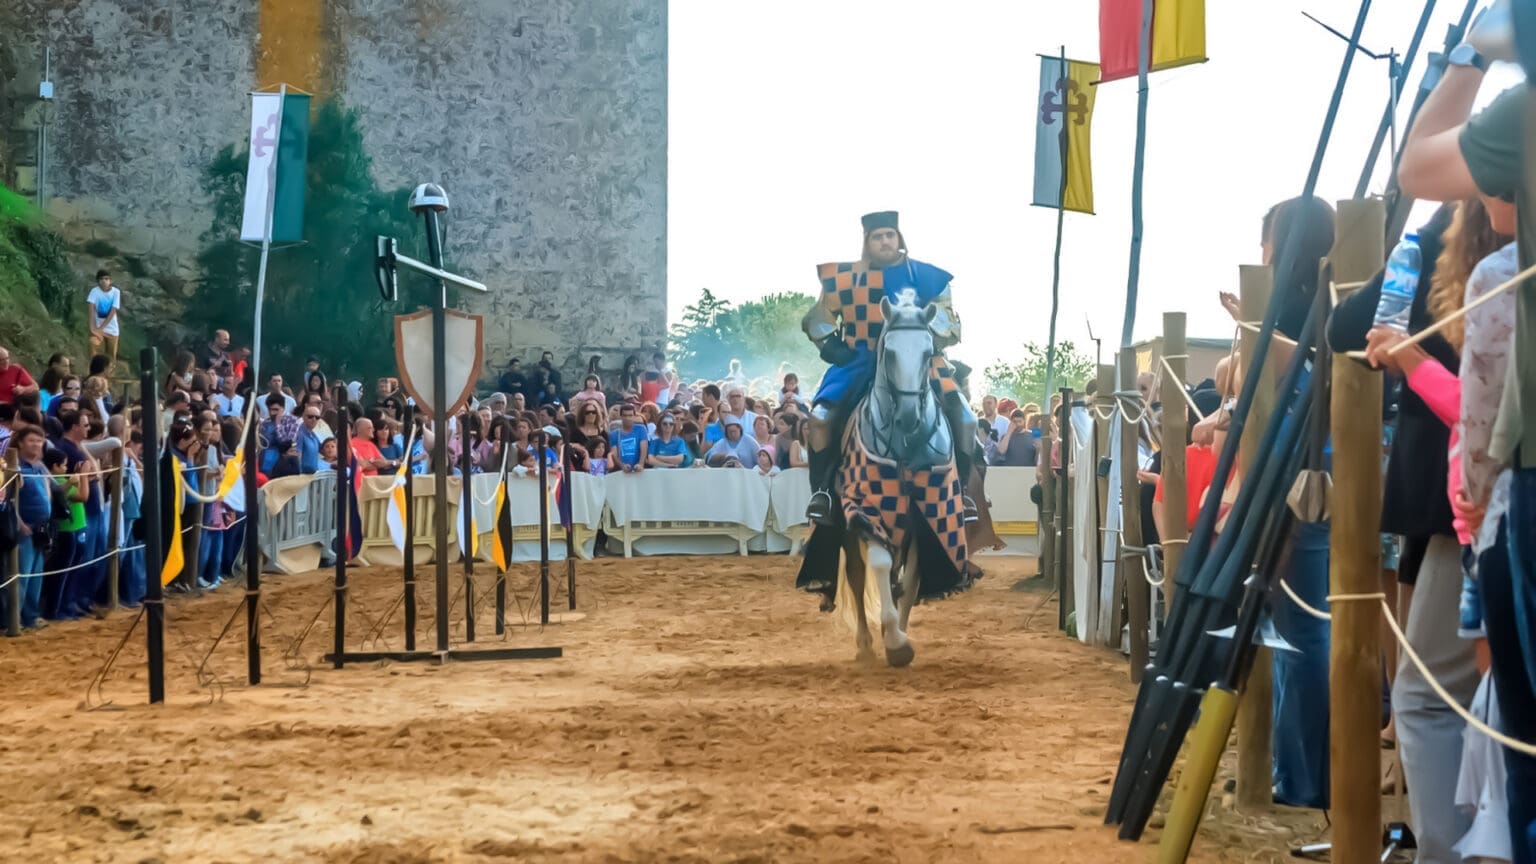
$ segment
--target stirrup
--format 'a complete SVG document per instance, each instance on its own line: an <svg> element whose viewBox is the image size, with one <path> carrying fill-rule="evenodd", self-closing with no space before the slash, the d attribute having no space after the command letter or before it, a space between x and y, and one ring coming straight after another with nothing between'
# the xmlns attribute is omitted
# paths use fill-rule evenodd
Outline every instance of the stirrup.
<svg viewBox="0 0 1536 864"><path fill-rule="evenodd" d="M962 495L963 519L964 523L971 523L979 520L979 510L974 500L968 495Z"/></svg>
<svg viewBox="0 0 1536 864"><path fill-rule="evenodd" d="M831 525L835 523L832 514L833 501L829 493L825 490L817 490L812 495L806 509L806 516L808 520L816 524L825 525Z"/></svg>

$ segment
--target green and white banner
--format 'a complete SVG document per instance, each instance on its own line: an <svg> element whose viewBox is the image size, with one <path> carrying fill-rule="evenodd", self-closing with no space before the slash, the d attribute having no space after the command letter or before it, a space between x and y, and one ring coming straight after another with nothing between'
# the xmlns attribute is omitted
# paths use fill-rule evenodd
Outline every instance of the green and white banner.
<svg viewBox="0 0 1536 864"><path fill-rule="evenodd" d="M304 186L309 120L310 97L304 94L251 93L252 104L248 172L240 240L247 241L297 242L303 239ZM270 211L270 237L267 231Z"/></svg>

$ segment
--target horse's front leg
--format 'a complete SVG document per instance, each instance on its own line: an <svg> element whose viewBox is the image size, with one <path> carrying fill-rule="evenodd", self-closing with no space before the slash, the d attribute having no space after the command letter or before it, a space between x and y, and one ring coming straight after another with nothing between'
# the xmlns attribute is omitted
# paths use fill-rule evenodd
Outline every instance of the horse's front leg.
<svg viewBox="0 0 1536 864"><path fill-rule="evenodd" d="M865 600L865 573L863 548L866 542L853 538L851 534L844 547L845 571L848 591L852 601L851 606L855 618L857 662L868 663L874 661L873 642Z"/></svg>
<svg viewBox="0 0 1536 864"><path fill-rule="evenodd" d="M881 627L887 662L891 667L904 667L912 662L915 652L901 625L900 614L894 595L891 581L892 555L883 545L871 543L866 548L866 558L865 579L875 579L880 592L881 604Z"/></svg>
<svg viewBox="0 0 1536 864"><path fill-rule="evenodd" d="M920 575L917 565L917 548L915 536L910 534L902 561L900 576L901 594L899 598L899 622L901 630L905 634L909 629L910 614L920 589Z"/></svg>

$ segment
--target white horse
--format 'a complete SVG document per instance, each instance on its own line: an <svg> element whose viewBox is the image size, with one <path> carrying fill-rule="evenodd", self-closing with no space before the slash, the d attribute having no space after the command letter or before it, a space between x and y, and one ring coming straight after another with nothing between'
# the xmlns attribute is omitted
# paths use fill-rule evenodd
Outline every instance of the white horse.
<svg viewBox="0 0 1536 864"><path fill-rule="evenodd" d="M876 606L886 660L893 668L910 665L916 652L907 633L912 608L919 595L922 577L918 565L921 522L946 527L933 529L939 538L963 537L963 521L958 521L960 499L954 471L953 442L930 378L935 346L930 326L937 309L918 307L911 292L903 292L894 305L882 299L883 328L876 349L877 363L871 390L858 406L843 440L842 494L846 511L853 515L843 539L844 563L837 592L854 602L842 604L845 617L852 615L859 660L873 661L872 614Z"/></svg>

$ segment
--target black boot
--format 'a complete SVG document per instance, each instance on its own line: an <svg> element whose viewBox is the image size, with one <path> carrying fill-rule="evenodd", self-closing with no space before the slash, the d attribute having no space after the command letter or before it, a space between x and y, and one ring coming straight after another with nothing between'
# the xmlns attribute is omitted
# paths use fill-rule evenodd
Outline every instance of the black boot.
<svg viewBox="0 0 1536 864"><path fill-rule="evenodd" d="M831 469L835 464L832 453L824 449L808 451L808 467L813 493L806 509L806 518L814 524L831 526L836 524L834 509L835 503L830 491L832 484Z"/></svg>
<svg viewBox="0 0 1536 864"><path fill-rule="evenodd" d="M958 445L955 449L955 460L963 510L963 522L968 523L979 521L979 511L975 502L967 492L973 464L974 449Z"/></svg>

